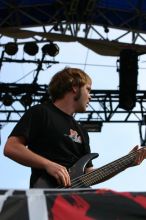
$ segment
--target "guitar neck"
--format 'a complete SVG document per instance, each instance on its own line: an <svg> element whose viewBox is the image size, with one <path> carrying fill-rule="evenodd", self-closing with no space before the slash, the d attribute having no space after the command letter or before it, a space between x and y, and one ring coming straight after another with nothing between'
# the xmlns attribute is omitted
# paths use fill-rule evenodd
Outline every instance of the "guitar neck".
<svg viewBox="0 0 146 220"><path fill-rule="evenodd" d="M133 163L136 157L137 152L133 151L135 152L132 152L127 155L120 158L116 160L93 171L89 173L85 174L81 176L81 180L84 184L85 186L89 186L97 184L111 177L127 168Z"/></svg>

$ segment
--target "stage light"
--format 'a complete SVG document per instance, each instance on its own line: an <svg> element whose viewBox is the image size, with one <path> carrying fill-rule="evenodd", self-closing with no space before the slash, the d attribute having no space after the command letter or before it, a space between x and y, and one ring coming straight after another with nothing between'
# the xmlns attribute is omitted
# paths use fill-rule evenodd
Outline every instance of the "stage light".
<svg viewBox="0 0 146 220"><path fill-rule="evenodd" d="M84 128L88 131L86 132L101 132L102 125L103 125L101 121L94 121L96 120L92 121L93 120L89 121L82 121L81 119L80 123L83 127Z"/></svg>
<svg viewBox="0 0 146 220"><path fill-rule="evenodd" d="M16 54L18 50L18 48L17 44L13 42L10 42L6 44L5 47L5 51L8 55L12 55L11 56Z"/></svg>
<svg viewBox="0 0 146 220"><path fill-rule="evenodd" d="M39 49L36 43L34 42L27 42L26 44L25 42L24 48L24 52L31 56L33 56L37 54Z"/></svg>
<svg viewBox="0 0 146 220"><path fill-rule="evenodd" d="M138 68L138 56L137 52L131 49L125 49L121 51L120 56L119 78L119 107L125 110L131 110L135 107L136 101L137 84Z"/></svg>
<svg viewBox="0 0 146 220"><path fill-rule="evenodd" d="M24 107L31 106L32 102L32 98L31 95L27 94L25 95L23 95L20 100L20 102Z"/></svg>
<svg viewBox="0 0 146 220"><path fill-rule="evenodd" d="M2 101L5 106L11 106L13 102L13 98L12 95L8 94L6 94L2 97Z"/></svg>
<svg viewBox="0 0 146 220"><path fill-rule="evenodd" d="M45 44L42 48L42 52L47 55L48 54L49 56L56 57L54 56L58 55L59 51L59 48L57 44L51 43L49 44Z"/></svg>

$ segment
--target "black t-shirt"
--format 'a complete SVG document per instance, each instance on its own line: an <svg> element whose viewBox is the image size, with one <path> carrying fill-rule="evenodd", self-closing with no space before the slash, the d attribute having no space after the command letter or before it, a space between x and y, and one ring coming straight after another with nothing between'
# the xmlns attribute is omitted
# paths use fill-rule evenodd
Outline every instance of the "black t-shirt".
<svg viewBox="0 0 146 220"><path fill-rule="evenodd" d="M33 106L24 114L11 133L10 136L21 136L25 137L27 144L28 148L34 152L50 160L58 163L66 167L66 168L70 168L75 162L85 154L90 153L89 140L88 134L84 130L75 120L73 117L63 112L52 104L53 103L49 102L45 104L40 104ZM32 168L31 185L33 185L33 183L37 178L41 174L42 170ZM87 164L88 167L92 166L92 161Z"/></svg>

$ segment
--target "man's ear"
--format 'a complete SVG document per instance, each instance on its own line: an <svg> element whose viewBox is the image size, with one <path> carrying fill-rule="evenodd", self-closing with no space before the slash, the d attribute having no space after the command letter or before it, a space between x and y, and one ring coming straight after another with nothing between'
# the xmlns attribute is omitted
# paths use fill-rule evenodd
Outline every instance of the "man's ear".
<svg viewBox="0 0 146 220"><path fill-rule="evenodd" d="M79 87L77 86L73 86L72 89L73 92L76 93L77 93L77 92L79 89Z"/></svg>

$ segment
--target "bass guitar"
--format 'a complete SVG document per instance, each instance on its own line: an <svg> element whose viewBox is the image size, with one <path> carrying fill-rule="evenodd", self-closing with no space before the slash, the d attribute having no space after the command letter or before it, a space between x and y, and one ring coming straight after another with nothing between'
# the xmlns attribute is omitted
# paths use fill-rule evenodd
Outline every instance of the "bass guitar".
<svg viewBox="0 0 146 220"><path fill-rule="evenodd" d="M94 153L88 154L84 156L80 159L69 169L69 173L71 178L71 187L69 188L76 188L89 187L93 185L97 184L104 181L108 179L114 175L133 165L137 154L138 149L137 151L133 151L126 155L112 162L94 170L88 173L84 173L85 167L88 162L93 159L99 156L97 153Z"/></svg>
<svg viewBox="0 0 146 220"><path fill-rule="evenodd" d="M87 163L95 158L96 158L100 155L97 153L93 153L87 154L80 158L69 170L68 169L71 180L71 186L68 188L86 188L104 181L108 179L116 174L133 165L136 158L137 153L140 149L136 151L132 151L128 154L112 162L94 170L88 173L85 173L85 168ZM34 188L50 188L49 181L48 177L46 175L45 177L41 176L36 183L35 182ZM66 187L60 186L56 188L62 189Z"/></svg>

